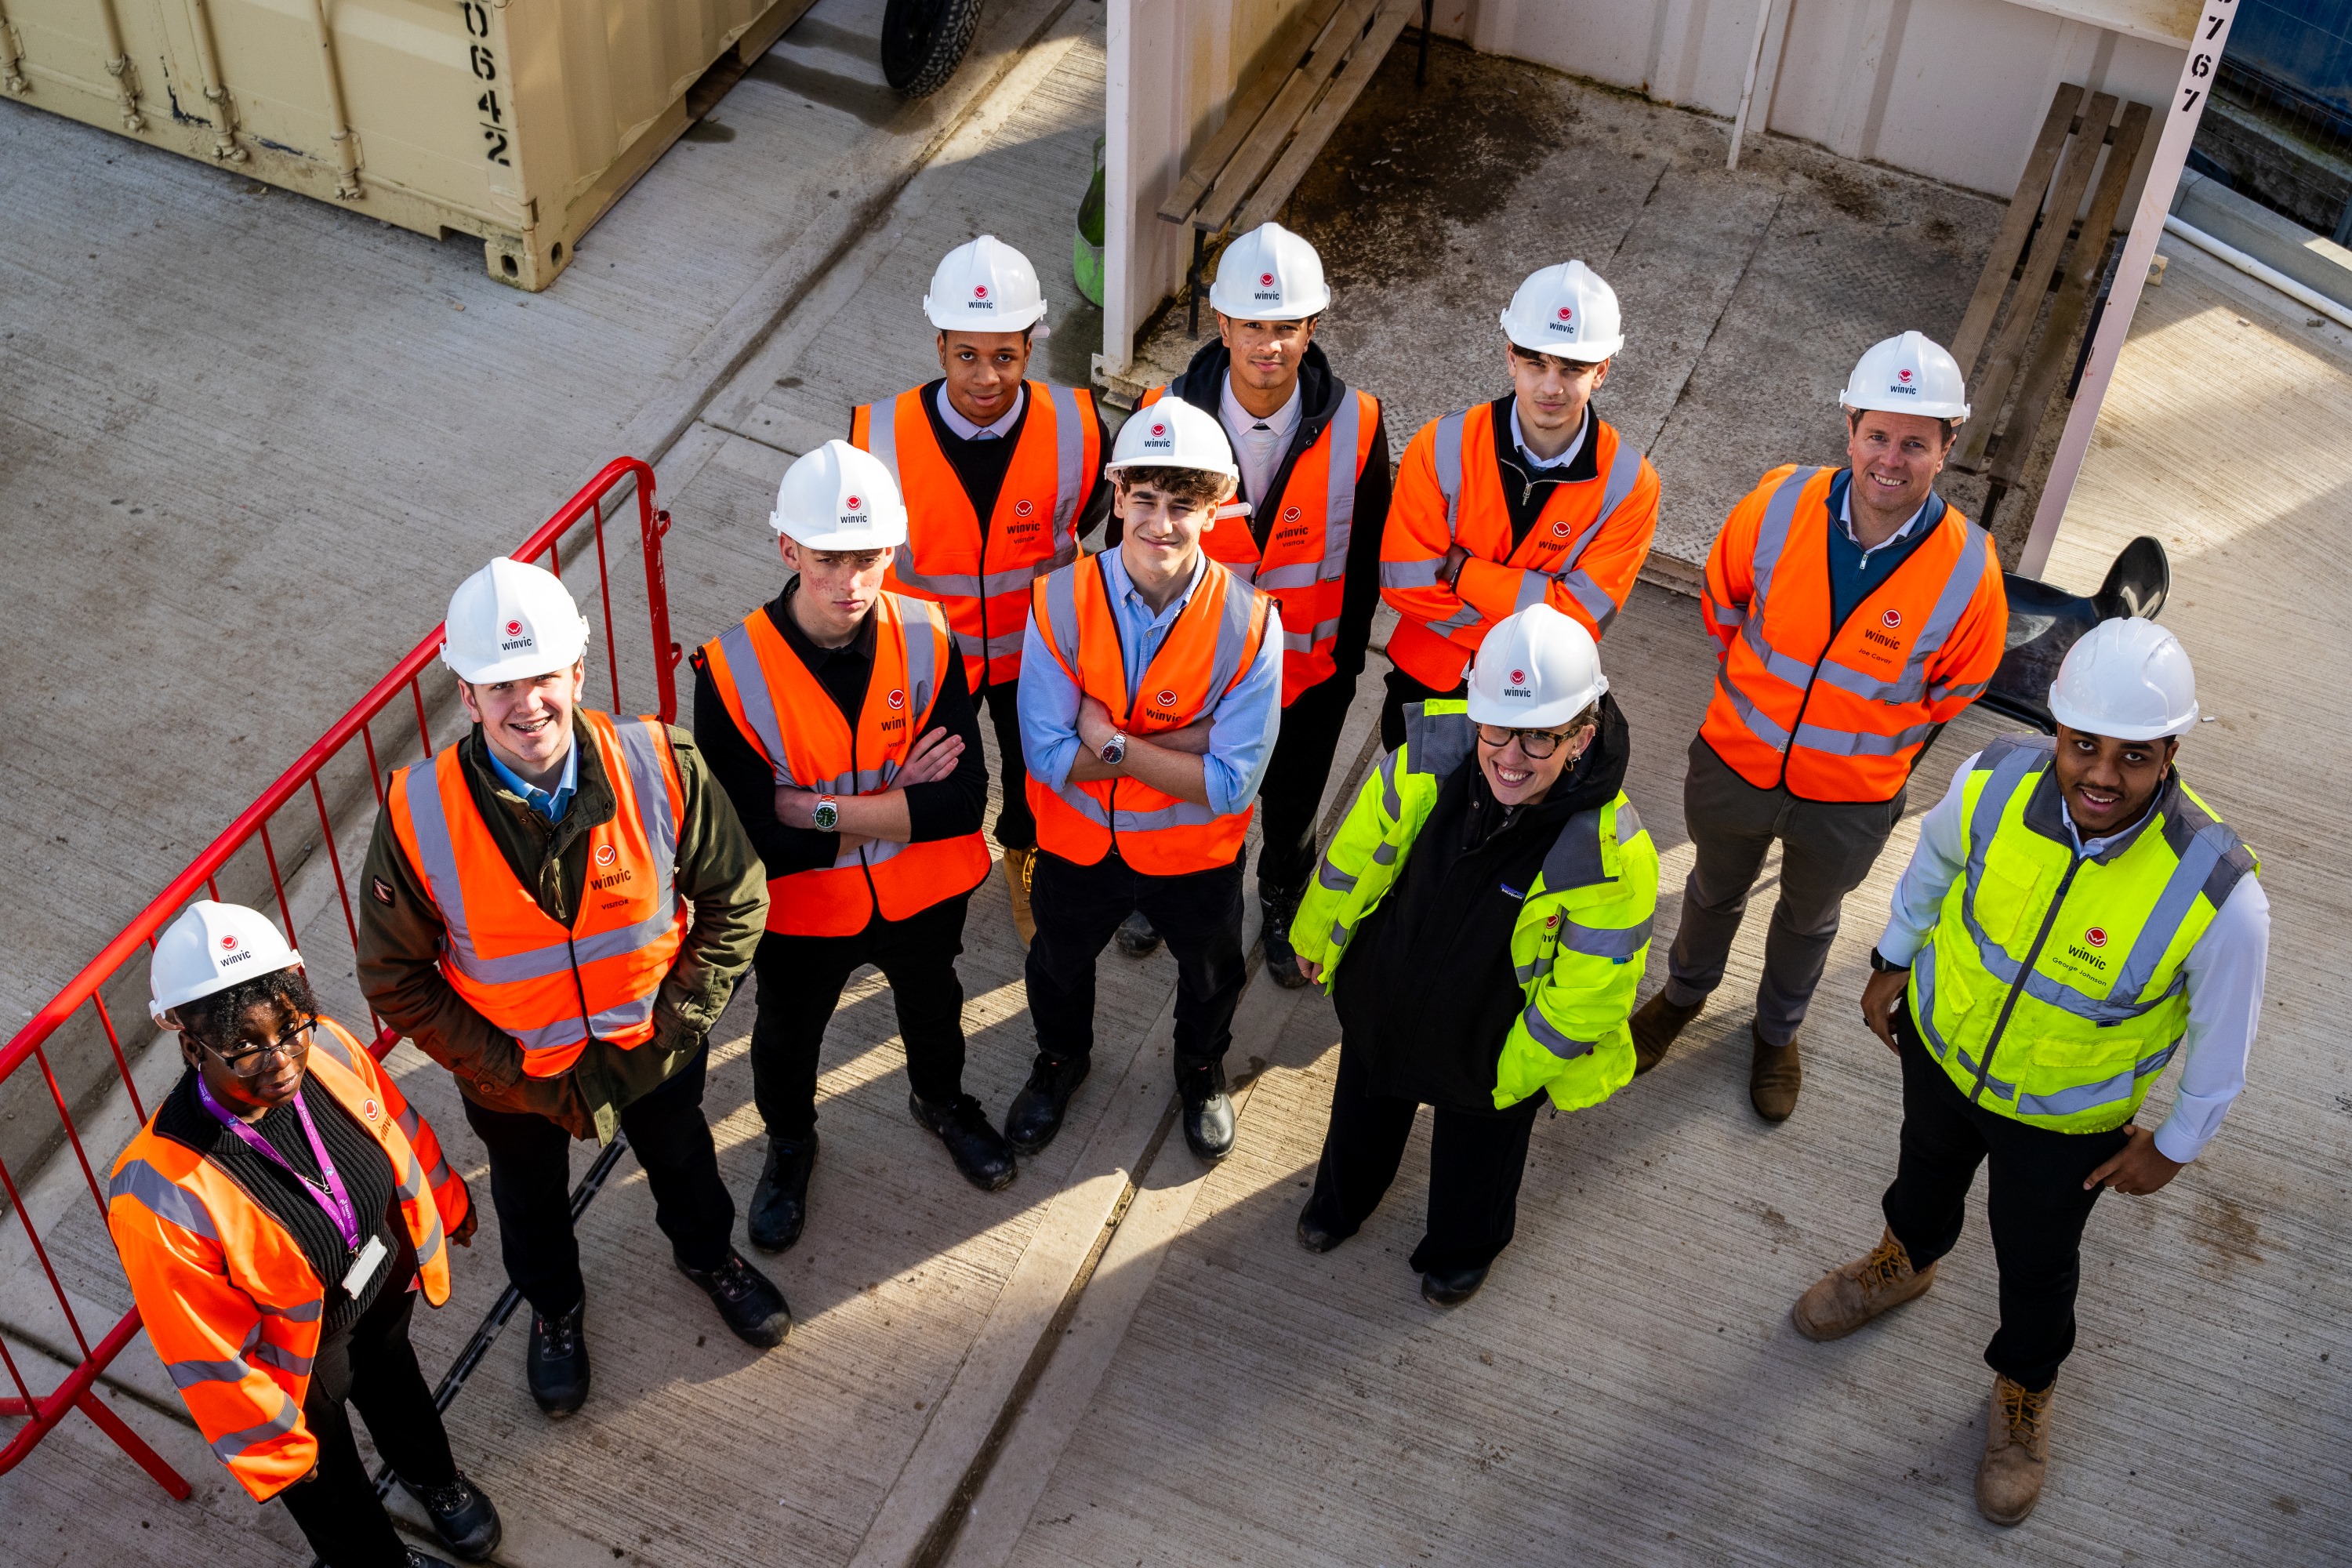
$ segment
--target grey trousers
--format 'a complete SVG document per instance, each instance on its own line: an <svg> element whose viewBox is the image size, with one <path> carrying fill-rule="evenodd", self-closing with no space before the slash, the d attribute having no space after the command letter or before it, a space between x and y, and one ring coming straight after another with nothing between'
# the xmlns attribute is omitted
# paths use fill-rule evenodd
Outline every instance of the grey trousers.
<svg viewBox="0 0 2352 1568"><path fill-rule="evenodd" d="M1770 916L1756 1011L1756 1031L1768 1045L1785 1046L1797 1037L1840 924L1842 900L1868 873L1903 813L1904 794L1879 803L1828 803L1799 799L1783 787L1759 789L1738 775L1700 738L1691 743L1685 789L1685 826L1696 854L1671 953L1664 994L1674 1005L1694 1005L1722 982L1729 949L1769 847L1777 838L1783 849L1779 895Z"/></svg>

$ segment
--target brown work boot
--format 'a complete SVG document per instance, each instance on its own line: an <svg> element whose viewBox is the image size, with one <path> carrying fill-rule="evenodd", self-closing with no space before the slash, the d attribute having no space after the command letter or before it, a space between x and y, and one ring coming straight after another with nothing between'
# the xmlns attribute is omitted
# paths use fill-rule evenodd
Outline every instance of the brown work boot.
<svg viewBox="0 0 2352 1568"><path fill-rule="evenodd" d="M1661 1062L1682 1030L1704 1007L1705 998L1685 1006L1671 1003L1663 989L1633 1014L1630 1021L1635 1053L1634 1073L1637 1077L1652 1069Z"/></svg>
<svg viewBox="0 0 2352 1568"><path fill-rule="evenodd" d="M1843 1338L1885 1311L1923 1294L1933 1282L1937 1266L1932 1262L1924 1269L1915 1269L1903 1245L1887 1229L1871 1253L1843 1266L1821 1279L1800 1298L1791 1311L1792 1323L1803 1336L1820 1342Z"/></svg>
<svg viewBox="0 0 2352 1568"><path fill-rule="evenodd" d="M1769 1046L1751 1024L1753 1048L1750 1076L1750 1099L1756 1111L1769 1122L1785 1121L1795 1108L1802 1077L1798 1039L1793 1038L1784 1047Z"/></svg>
<svg viewBox="0 0 2352 1568"><path fill-rule="evenodd" d="M1013 918L1017 932L1024 945L1034 942L1035 928L1031 907L1030 886L1033 876L1035 848L1004 847L1002 863L1010 895Z"/></svg>
<svg viewBox="0 0 2352 1568"><path fill-rule="evenodd" d="M1997 1375L1990 1401L1985 1449L1975 1480L1975 1498L1981 1516L1997 1524L2011 1527L2022 1521L2036 1507L2047 1475L2049 1412L2055 1382L2039 1392L2030 1391L2006 1376Z"/></svg>

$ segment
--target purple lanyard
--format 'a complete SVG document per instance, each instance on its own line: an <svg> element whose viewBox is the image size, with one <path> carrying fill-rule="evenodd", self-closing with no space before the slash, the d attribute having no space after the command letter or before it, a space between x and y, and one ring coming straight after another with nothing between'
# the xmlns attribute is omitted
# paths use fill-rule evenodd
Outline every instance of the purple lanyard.
<svg viewBox="0 0 2352 1568"><path fill-rule="evenodd" d="M283 1155L250 1126L224 1109L210 1091L199 1071L196 1089L205 1107L229 1131L255 1151L293 1176L335 1224L350 1252L356 1253L362 1240L356 1210L306 1106L299 1086L292 1101L310 1145L324 1178L324 1184L300 1174Z"/></svg>

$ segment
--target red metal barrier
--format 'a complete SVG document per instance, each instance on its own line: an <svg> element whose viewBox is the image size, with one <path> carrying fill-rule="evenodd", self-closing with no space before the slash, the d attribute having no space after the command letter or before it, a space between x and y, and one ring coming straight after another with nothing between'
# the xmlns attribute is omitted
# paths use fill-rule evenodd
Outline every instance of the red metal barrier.
<svg viewBox="0 0 2352 1568"><path fill-rule="evenodd" d="M421 677L437 658L443 633L437 626L175 879L0 1050L0 1086L30 1064L38 1068L102 1222L107 1201L97 1170L80 1137L44 1047L85 1005L93 1008L111 1049L116 1070L136 1114L147 1116L101 990L199 893L217 899L217 876L239 850L258 839L287 936L299 945L270 824L273 816L307 790L312 802L349 933L356 945L356 922L319 773L356 739L361 742L380 806L386 775L371 725L406 689L425 755L433 750ZM30 1418L0 1453L0 1475L13 1469L71 1410L79 1407L176 1500L189 1496L189 1484L99 1399L93 1383L142 1328L135 1308L93 1342L86 1333L16 1179L0 1160L0 1184L47 1279L80 1359L52 1392L37 1397L2 1335L0 1363L15 1388L15 1397L0 1396L0 1417ZM592 521L613 711L622 712L619 652L614 643L611 585L604 540L605 498L634 481L657 697L655 711L667 722L676 716L675 671L682 652L670 637L661 542L669 526L669 515L656 509L654 472L639 458L616 458L514 552L514 559L545 562L561 574L559 543L583 520ZM380 1059L400 1037L380 1023L371 1047Z"/></svg>

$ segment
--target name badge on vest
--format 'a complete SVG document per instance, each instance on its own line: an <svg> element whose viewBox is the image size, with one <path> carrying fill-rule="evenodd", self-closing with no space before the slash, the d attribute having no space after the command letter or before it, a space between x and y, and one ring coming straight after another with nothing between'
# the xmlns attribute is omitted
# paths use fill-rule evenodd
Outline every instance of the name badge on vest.
<svg viewBox="0 0 2352 1568"><path fill-rule="evenodd" d="M380 1269L389 1253L380 1237L371 1237L357 1255L341 1283L344 1291L355 1300Z"/></svg>

